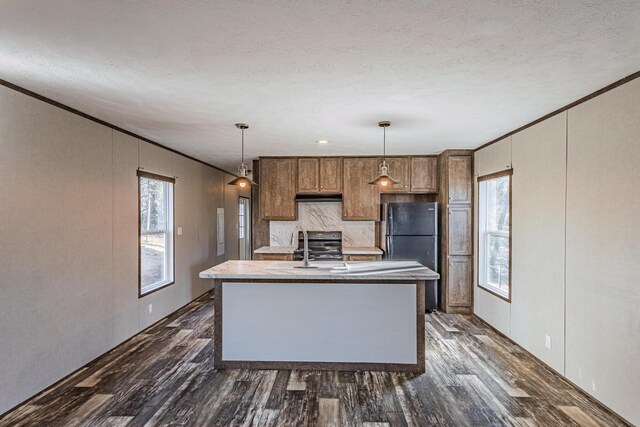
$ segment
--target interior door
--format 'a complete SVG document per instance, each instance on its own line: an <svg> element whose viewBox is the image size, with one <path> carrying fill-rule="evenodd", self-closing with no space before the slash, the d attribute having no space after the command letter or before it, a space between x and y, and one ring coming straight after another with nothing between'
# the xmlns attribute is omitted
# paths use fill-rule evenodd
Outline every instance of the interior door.
<svg viewBox="0 0 640 427"><path fill-rule="evenodd" d="M251 254L251 242L250 235L251 237L250 220L251 217L250 212L250 202L249 198L243 197L239 197L239 210L238 208L239 216L238 226L239 246L239 260L248 260L252 259Z"/></svg>

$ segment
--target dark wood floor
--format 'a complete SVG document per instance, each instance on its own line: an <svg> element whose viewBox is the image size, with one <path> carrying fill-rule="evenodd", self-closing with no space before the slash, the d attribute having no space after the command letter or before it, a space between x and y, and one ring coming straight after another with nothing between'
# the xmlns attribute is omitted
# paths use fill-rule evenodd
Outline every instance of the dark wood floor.
<svg viewBox="0 0 640 427"><path fill-rule="evenodd" d="M469 316L436 314L426 316L426 373L421 375L374 372L215 370L213 366L213 303L211 294L207 294L163 321L97 360L53 388L35 397L0 420L0 426L40 425L45 426L229 426L233 425L264 426L342 425L347 426L483 426L514 425L525 426L598 425L613 426L625 424L518 347Z"/></svg>

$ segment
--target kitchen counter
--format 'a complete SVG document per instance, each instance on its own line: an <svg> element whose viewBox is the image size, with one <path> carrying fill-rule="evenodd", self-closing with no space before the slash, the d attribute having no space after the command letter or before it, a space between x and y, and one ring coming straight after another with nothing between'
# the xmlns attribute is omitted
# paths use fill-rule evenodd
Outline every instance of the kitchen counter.
<svg viewBox="0 0 640 427"><path fill-rule="evenodd" d="M262 246L254 251L254 253L259 254L292 254L298 248L295 246Z"/></svg>
<svg viewBox="0 0 640 427"><path fill-rule="evenodd" d="M259 254L292 254L298 248L295 246L262 246L254 251L254 253ZM379 248L375 247L343 247L342 250L344 255L382 255L383 251Z"/></svg>
<svg viewBox="0 0 640 427"><path fill-rule="evenodd" d="M421 372L425 371L424 352L425 281L439 279L438 274L416 262L381 261L375 262L312 262L320 268L300 269L301 261L228 261L199 273L201 278L214 280L214 363L216 369L293 369L316 370L364 370Z"/></svg>
<svg viewBox="0 0 640 427"><path fill-rule="evenodd" d="M200 273L200 278L209 279L254 279L322 280L360 281L365 280L437 280L440 275L416 262L404 262L400 264L394 261L356 262L335 262L323 261L310 263L320 268L303 269L294 267L302 265L302 261L228 261ZM331 267L339 267L345 264L351 266L379 266L379 270L367 271L337 271Z"/></svg>

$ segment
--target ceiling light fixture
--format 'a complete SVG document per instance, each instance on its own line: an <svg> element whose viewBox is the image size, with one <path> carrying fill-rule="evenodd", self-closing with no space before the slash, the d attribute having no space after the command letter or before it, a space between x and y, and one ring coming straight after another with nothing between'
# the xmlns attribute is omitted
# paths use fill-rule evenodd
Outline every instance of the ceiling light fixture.
<svg viewBox="0 0 640 427"><path fill-rule="evenodd" d="M248 176L249 170L247 166L244 162L244 130L249 128L248 124L242 123L238 123L234 125L239 129L241 129L242 135L241 156L241 164L238 169L239 176L234 179L227 184L237 186L241 188L245 188L252 185L256 185L256 183L249 179Z"/></svg>
<svg viewBox="0 0 640 427"><path fill-rule="evenodd" d="M315 141L319 144L328 144L329 142L329 140L322 139L320 140Z"/></svg>
<svg viewBox="0 0 640 427"><path fill-rule="evenodd" d="M379 167L379 176L368 184L374 185L378 185L383 188L391 187L390 186L399 182L388 175L389 166L385 159L386 155L386 128L390 126L391 123L388 121L382 121L378 123L378 126L383 128L383 155L382 162Z"/></svg>

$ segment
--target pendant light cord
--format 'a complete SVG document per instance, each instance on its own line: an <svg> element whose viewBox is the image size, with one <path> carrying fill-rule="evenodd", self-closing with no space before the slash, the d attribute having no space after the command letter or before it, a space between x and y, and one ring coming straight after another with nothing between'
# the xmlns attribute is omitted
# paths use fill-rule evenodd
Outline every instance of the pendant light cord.
<svg viewBox="0 0 640 427"><path fill-rule="evenodd" d="M383 127L383 162L385 162L386 154L386 127Z"/></svg>
<svg viewBox="0 0 640 427"><path fill-rule="evenodd" d="M244 129L241 129L242 138L241 149L241 164L244 164Z"/></svg>

